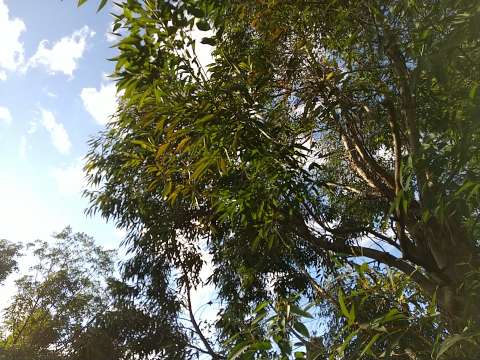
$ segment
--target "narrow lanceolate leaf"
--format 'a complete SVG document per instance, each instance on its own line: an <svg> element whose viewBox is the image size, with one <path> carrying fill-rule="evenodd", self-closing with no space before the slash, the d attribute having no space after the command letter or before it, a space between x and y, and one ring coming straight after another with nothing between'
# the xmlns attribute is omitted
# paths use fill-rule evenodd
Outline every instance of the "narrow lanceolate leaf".
<svg viewBox="0 0 480 360"><path fill-rule="evenodd" d="M80 7L81 6L87 2L87 0L78 0L78 2L77 6Z"/></svg>
<svg viewBox="0 0 480 360"><path fill-rule="evenodd" d="M97 9L97 12L101 11L105 6L106 5L108 0L101 0L99 5Z"/></svg>
<svg viewBox="0 0 480 360"><path fill-rule="evenodd" d="M341 312L349 321L349 324L351 321L352 315L350 311L348 309L345 303L345 300L343 291L340 288L338 295L338 300Z"/></svg>
<svg viewBox="0 0 480 360"><path fill-rule="evenodd" d="M480 333L476 333L474 334L469 334L471 335L463 334L455 334L449 337L442 343L441 344L436 355L435 360L440 360L445 353L451 348L455 345L461 342L464 342L471 341L471 339L476 337L480 337Z"/></svg>
<svg viewBox="0 0 480 360"><path fill-rule="evenodd" d="M308 312L307 311L300 308L296 305L295 304L291 304L291 312L294 314L298 315L302 317L309 318L313 318L313 316Z"/></svg>
<svg viewBox="0 0 480 360"><path fill-rule="evenodd" d="M479 85L479 83L475 83L471 88L469 93L469 97L473 100L476 97Z"/></svg>
<svg viewBox="0 0 480 360"><path fill-rule="evenodd" d="M382 334L377 334L372 337L372 338L362 351L359 357L360 358L362 358L363 355L368 354L371 352L371 348L375 343L381 335Z"/></svg>
<svg viewBox="0 0 480 360"><path fill-rule="evenodd" d="M202 38L201 42L202 44L206 44L211 46L215 46L216 44L216 39L213 37L206 37Z"/></svg>
<svg viewBox="0 0 480 360"><path fill-rule="evenodd" d="M231 355L228 356L227 359L230 360L240 359L243 353L244 354L250 347L251 349L252 344L239 344L233 349Z"/></svg>
<svg viewBox="0 0 480 360"><path fill-rule="evenodd" d="M203 18L205 15L204 11L198 8L193 8L189 10L190 13L197 18Z"/></svg>

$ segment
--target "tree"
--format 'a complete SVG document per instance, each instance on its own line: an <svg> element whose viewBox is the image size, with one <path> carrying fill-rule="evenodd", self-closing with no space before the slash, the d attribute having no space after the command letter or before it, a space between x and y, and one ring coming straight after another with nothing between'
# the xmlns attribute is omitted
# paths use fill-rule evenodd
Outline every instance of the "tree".
<svg viewBox="0 0 480 360"><path fill-rule="evenodd" d="M130 276L143 271L141 259L152 259L170 283L176 280L184 295L199 284L205 250L213 256L213 283L223 304L217 324L220 340L238 333L251 308L274 293L282 297L296 292L307 298L313 296L312 279L336 270L335 259L366 259L399 271L411 279L429 300L435 299L451 333L478 326L477 294L479 259L479 172L478 153L480 102L479 39L480 9L471 1L248 1L193 0L178 2L128 0L121 5L113 29L123 29L126 35L119 40L115 76L123 100L116 117L102 134L93 139L86 169L91 183L99 188L87 192L94 210L129 230L128 245L138 260L130 263ZM212 45L214 62L206 68L197 58L199 43ZM215 357L215 348L202 340L206 352ZM202 31L206 36L200 41L194 40Z"/></svg>
<svg viewBox="0 0 480 360"><path fill-rule="evenodd" d="M0 285L7 277L7 276L17 269L17 261L16 259L20 254L21 245L17 244L11 243L4 239L0 239Z"/></svg>
<svg viewBox="0 0 480 360"><path fill-rule="evenodd" d="M5 309L2 327L4 336L1 342L0 355L2 359L28 360L55 359L75 359L75 352L83 346L85 332L96 319L98 315L104 313L109 306L109 298L106 289L106 281L113 273L113 253L94 244L93 239L82 233L73 233L70 227L54 236L56 242L52 244L39 240L28 245L34 260L29 273L16 280L17 291L10 305Z"/></svg>
<svg viewBox="0 0 480 360"><path fill-rule="evenodd" d="M276 346L281 350L272 358L289 359L340 359L344 360L369 359L427 360L434 359L474 359L478 353L478 334L465 332L450 337L448 327L436 310L436 304L428 301L410 279L399 271L390 271L386 274L365 264L360 265L345 266L340 280L330 281L322 287L317 286L317 297L303 308L299 307L297 298L279 299L262 303L254 311L242 330L229 341L235 341L235 346L229 349L229 358L255 359L260 353L265 359L265 349L270 351ZM315 322L317 318L321 319L321 327L327 328L319 334Z"/></svg>

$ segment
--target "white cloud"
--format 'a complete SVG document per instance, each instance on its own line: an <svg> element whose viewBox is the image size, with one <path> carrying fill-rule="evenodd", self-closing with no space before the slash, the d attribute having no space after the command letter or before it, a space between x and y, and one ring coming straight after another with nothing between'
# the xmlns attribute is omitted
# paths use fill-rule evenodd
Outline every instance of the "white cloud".
<svg viewBox="0 0 480 360"><path fill-rule="evenodd" d="M29 124L29 126L27 130L27 134L31 135L35 133L37 131L37 127L38 125L36 121L30 121Z"/></svg>
<svg viewBox="0 0 480 360"><path fill-rule="evenodd" d="M51 98L57 98L58 96L58 95L49 89L48 86L44 86L42 89L42 92L46 95Z"/></svg>
<svg viewBox="0 0 480 360"><path fill-rule="evenodd" d="M82 57L86 48L86 41L88 37L94 36L95 32L90 30L88 26L85 26L81 29L76 31L70 36L63 37L59 41L55 42L51 48L48 47L49 43L48 40L42 40L40 43L36 52L29 60L25 70L31 67L36 67L40 65L45 66L50 73L54 74L60 72L71 77L78 66L78 62Z"/></svg>
<svg viewBox="0 0 480 360"><path fill-rule="evenodd" d="M52 174L55 180L59 193L66 195L79 195L83 190L86 186L86 182L85 175L83 169L84 163L81 159L77 159L74 163L67 166L54 169Z"/></svg>
<svg viewBox="0 0 480 360"><path fill-rule="evenodd" d="M40 109L41 113L41 121L43 126L50 134L52 142L56 149L62 154L68 154L71 148L71 144L69 136L67 132L62 123L58 122L52 112L48 111L44 109Z"/></svg>
<svg viewBox="0 0 480 360"><path fill-rule="evenodd" d="M21 33L27 29L23 21L17 18L10 18L9 14L9 10L7 6L4 2L4 0L0 0L0 32L1 36L0 47L0 70L3 69L14 71L24 63L24 49L23 44L19 40ZM6 80L6 71L0 71L0 80Z"/></svg>
<svg viewBox="0 0 480 360"><path fill-rule="evenodd" d="M5 107L1 106L0 107L0 122L3 121L9 124L12 122L12 116L9 109Z"/></svg>
<svg viewBox="0 0 480 360"><path fill-rule="evenodd" d="M111 118L111 116L115 114L117 108L118 100L116 91L116 87L114 83L110 83L106 84L101 84L100 89L92 88L86 88L82 89L80 96L87 111L99 125L105 125Z"/></svg>

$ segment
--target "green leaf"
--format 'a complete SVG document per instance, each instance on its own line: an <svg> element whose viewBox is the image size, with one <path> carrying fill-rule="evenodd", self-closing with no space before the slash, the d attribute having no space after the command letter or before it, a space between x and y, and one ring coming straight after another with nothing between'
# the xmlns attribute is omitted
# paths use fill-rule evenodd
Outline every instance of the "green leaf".
<svg viewBox="0 0 480 360"><path fill-rule="evenodd" d="M396 309L392 309L381 319L382 321L382 323L384 323L398 320L405 319L405 315L401 313Z"/></svg>
<svg viewBox="0 0 480 360"><path fill-rule="evenodd" d="M197 126L202 124L206 123L215 118L215 115L213 114L208 114L204 116L197 120L196 119L196 124Z"/></svg>
<svg viewBox="0 0 480 360"><path fill-rule="evenodd" d="M211 46L215 46L216 44L216 39L213 37L205 37L201 39L201 43L204 44L206 44Z"/></svg>
<svg viewBox="0 0 480 360"><path fill-rule="evenodd" d="M246 344L242 343L240 344L239 344L232 349L231 353L232 354L227 357L228 360L234 360L240 358L241 355L249 349L251 348L252 344L249 343L245 345Z"/></svg>
<svg viewBox="0 0 480 360"><path fill-rule="evenodd" d="M378 339L381 335L382 334L377 334L372 337L372 338L362 351L359 357L360 358L367 353L370 353L370 350L373 345Z"/></svg>
<svg viewBox="0 0 480 360"><path fill-rule="evenodd" d="M202 31L206 31L210 30L210 26L207 21L201 20L196 23L197 28Z"/></svg>
<svg viewBox="0 0 480 360"><path fill-rule="evenodd" d="M193 16L197 18L201 18L205 17L205 15L204 11L198 8L191 8L189 11Z"/></svg>
<svg viewBox="0 0 480 360"><path fill-rule="evenodd" d="M354 311L352 314L352 311L349 311L345 303L345 299L343 291L340 289L338 293L338 299L340 307L340 309L343 315L348 319L349 325L351 325L354 321L354 317L355 319ZM353 311L353 306L352 309Z"/></svg>
<svg viewBox="0 0 480 360"><path fill-rule="evenodd" d="M307 358L305 356L305 352L298 351L294 353L295 359L303 359Z"/></svg>
<svg viewBox="0 0 480 360"><path fill-rule="evenodd" d="M272 346L270 342L266 341L255 341L257 342L246 343L248 344L242 343L241 343L234 347L227 358L229 360L241 359L243 354L248 351L265 351L271 349Z"/></svg>
<svg viewBox="0 0 480 360"><path fill-rule="evenodd" d="M470 341L472 338L480 336L480 333L477 333L469 335L463 334L456 334L449 337L444 341L441 343L435 358L435 360L438 360L443 355L453 346L458 343L462 341Z"/></svg>
<svg viewBox="0 0 480 360"><path fill-rule="evenodd" d="M193 173L191 177L194 180L198 180L205 172L210 165L211 163L211 159L207 157L205 157L198 162Z"/></svg>
<svg viewBox="0 0 480 360"><path fill-rule="evenodd" d="M87 0L78 0L78 2L77 6L80 7L81 6L87 2Z"/></svg>
<svg viewBox="0 0 480 360"><path fill-rule="evenodd" d="M343 357L345 349L350 343L353 338L358 334L358 330L355 330L347 335L347 336L341 345L336 349L342 358Z"/></svg>
<svg viewBox="0 0 480 360"><path fill-rule="evenodd" d="M308 312L300 308L296 305L295 304L291 304L291 312L296 315L298 315L302 317L309 318L313 318L313 316Z"/></svg>
<svg viewBox="0 0 480 360"><path fill-rule="evenodd" d="M269 301L263 301L262 303L258 304L254 311L256 313L260 312L261 311L266 307L269 305Z"/></svg>
<svg viewBox="0 0 480 360"><path fill-rule="evenodd" d="M301 322L297 320L295 320L293 324L293 328L299 333L304 336L304 337L309 338L310 336L309 332L306 326Z"/></svg>
<svg viewBox="0 0 480 360"><path fill-rule="evenodd" d="M97 9L97 12L99 12L104 8L107 3L108 0L101 0L99 5Z"/></svg>
<svg viewBox="0 0 480 360"><path fill-rule="evenodd" d="M252 345L250 349L253 350L260 350L264 351L266 350L270 350L272 347L271 343L267 341L261 341L253 344Z"/></svg>
<svg viewBox="0 0 480 360"><path fill-rule="evenodd" d="M474 83L474 84L470 90L469 95L470 99L474 100L476 96L478 91L479 83Z"/></svg>

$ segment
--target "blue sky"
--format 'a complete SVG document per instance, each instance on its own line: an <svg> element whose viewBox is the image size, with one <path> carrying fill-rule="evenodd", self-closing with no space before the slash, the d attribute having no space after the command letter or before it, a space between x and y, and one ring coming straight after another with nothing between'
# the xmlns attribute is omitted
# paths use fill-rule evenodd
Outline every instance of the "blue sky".
<svg viewBox="0 0 480 360"><path fill-rule="evenodd" d="M83 158L88 149L87 140L103 128L116 107L115 85L105 77L113 70L114 64L106 59L115 56L115 49L111 49L115 36L109 34L112 21L108 6L97 14L98 1L92 0L80 8L76 7L77 0L0 0L0 237L17 242L29 242L38 238L49 240L49 235L71 225L74 231L81 231L93 236L98 243L108 248L118 248L124 233L99 218L86 217L83 212L89 203L80 195L85 185L82 172ZM197 53L202 66L212 62L211 47L200 43L200 39L211 34L194 30L192 35L197 42ZM193 298L194 308L202 308L203 316L214 317L215 311L202 307L212 293L211 286L196 290ZM13 289L13 278L10 278L0 293L0 309L8 300L7 296ZM28 266L28 258L22 258L21 268L25 270ZM208 277L210 269L206 267L204 277Z"/></svg>
<svg viewBox="0 0 480 360"><path fill-rule="evenodd" d="M13 241L27 242L39 238L47 239L49 234L60 231L65 225L71 225L75 231L83 231L95 237L97 242L108 247L117 247L123 234L99 218L87 218L84 213L87 203L80 193L84 184L82 169L88 139L103 128L116 105L115 86L105 77L113 70L113 63L106 60L115 54L108 31L112 20L107 7L100 14L96 13L97 1L91 1L78 9L74 0L0 0L0 237Z"/></svg>

